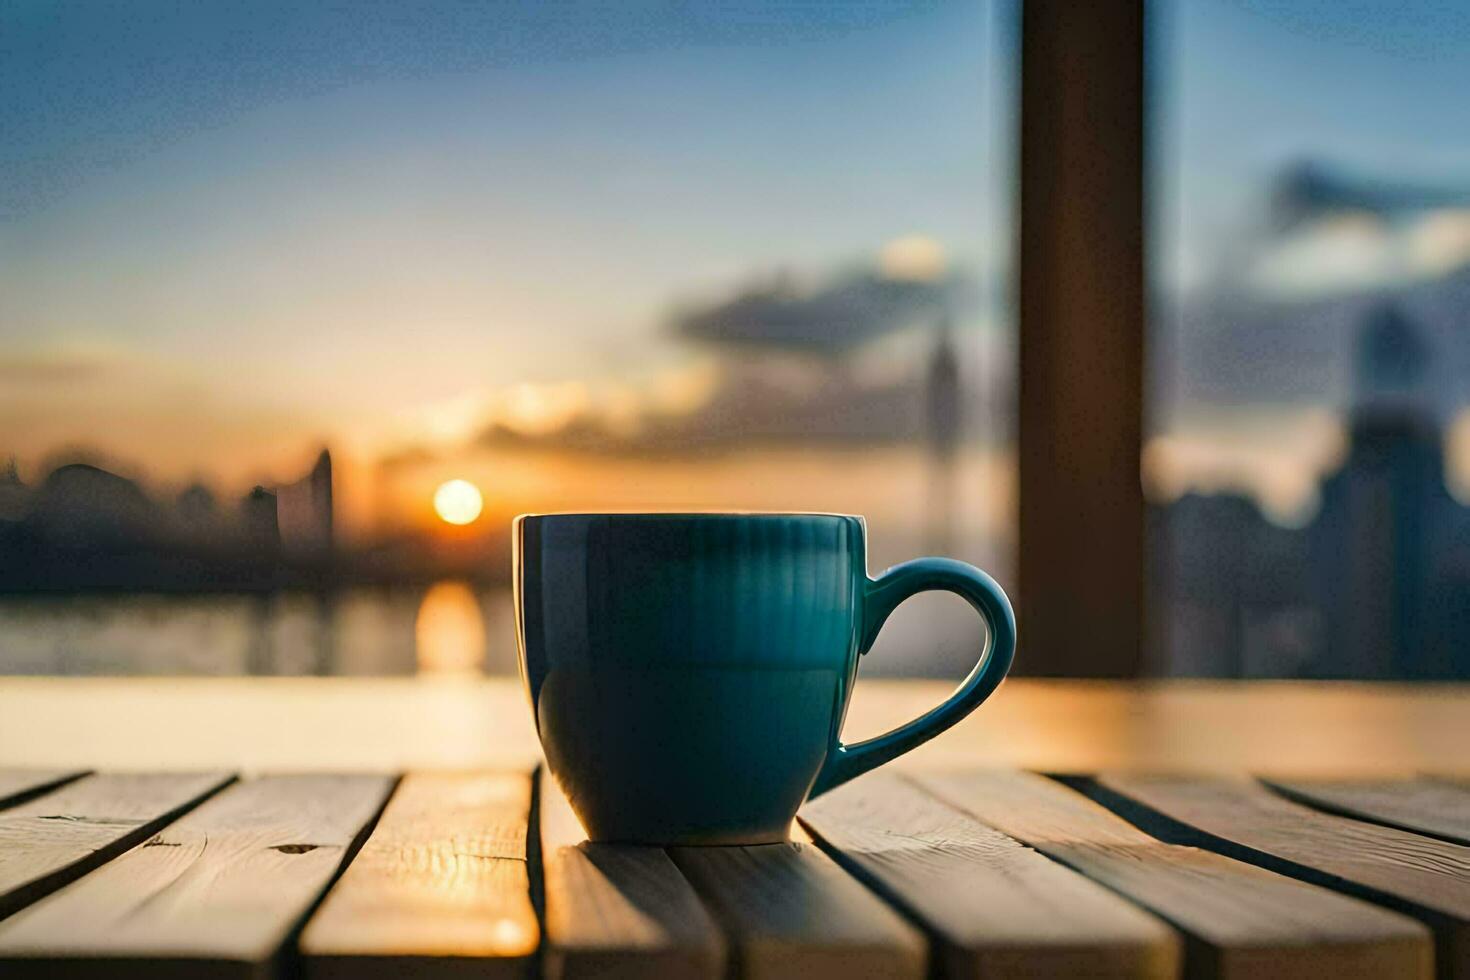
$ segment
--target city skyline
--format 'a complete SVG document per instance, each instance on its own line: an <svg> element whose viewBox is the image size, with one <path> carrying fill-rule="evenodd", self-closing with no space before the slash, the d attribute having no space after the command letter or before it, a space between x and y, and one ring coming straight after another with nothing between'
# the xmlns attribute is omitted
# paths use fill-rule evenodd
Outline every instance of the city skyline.
<svg viewBox="0 0 1470 980"><path fill-rule="evenodd" d="M410 23L369 5L356 18L284 4L163 14L6 8L6 34L24 40L7 64L6 142L0 162L0 444L32 478L57 452L86 448L169 487L206 479L234 492L287 475L322 444L333 446L344 482L346 527L370 522L369 473L383 460L456 458L478 474L530 466L524 452L480 439L488 431L544 433L590 414L623 426L710 406L719 389L751 380L748 368L678 329L684 311L767 289L819 296L865 270L942 268L973 281L980 297L958 322L968 392L989 396L969 434L987 454L1007 439L1014 343L1005 315L1015 57L1010 4L872 4L857 8L701 7L500 6L493 15L431 8ZM1156 274L1164 293L1207 302L1224 285L1288 303L1369 280L1390 288L1437 276L1470 258L1470 223L1462 206L1434 208L1421 221L1344 219L1261 239L1273 182L1313 159L1352 175L1428 182L1462 170L1470 149L1452 127L1426 126L1467 69L1443 41L1462 15L1395 18L1370 12L1344 33L1315 32L1316 8L1191 2L1162 9L1150 64L1159 89ZM1341 440L1341 387L1310 396L1262 390L1254 416L1174 383L1202 334L1164 314L1153 332L1173 358L1155 367L1156 458L1173 459L1159 487L1253 484L1258 500L1286 520ZM1316 447L1308 467L1270 443L1273 425ZM896 342L862 358L922 364L922 344ZM395 521L423 517L423 486L391 501ZM827 373L775 370L820 388ZM1408 156L1394 133L1416 133Z"/></svg>
<svg viewBox="0 0 1470 980"><path fill-rule="evenodd" d="M153 17L6 8L6 34L21 39L7 65L6 149L0 151L0 378L0 445L30 466L56 448L85 443L176 483L207 475L238 488L288 470L320 443L361 464L417 448L464 448L499 418L534 426L555 421L554 397L581 388L611 403L696 401L710 371L708 353L680 341L671 323L685 305L709 305L783 274L814 290L851 267L880 267L885 246L918 238L968 269L990 265L989 93L991 8L892 4L843 9L733 9L511 5L466 12L442 7L407 25L389 8L216 7Z"/></svg>

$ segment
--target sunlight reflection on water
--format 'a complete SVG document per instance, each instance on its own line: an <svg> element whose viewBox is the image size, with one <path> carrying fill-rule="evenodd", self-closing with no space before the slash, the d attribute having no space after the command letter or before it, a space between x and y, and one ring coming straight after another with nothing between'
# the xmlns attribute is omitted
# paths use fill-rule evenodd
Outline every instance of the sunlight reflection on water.
<svg viewBox="0 0 1470 980"><path fill-rule="evenodd" d="M271 595L100 595L57 597L0 597L0 675L139 676L323 675L332 676L515 676L517 659L512 598L509 588L478 590L464 581L444 580L423 589L352 589L329 595L286 593ZM968 670L979 649L980 627L973 613L955 596L932 594L912 599L896 612L862 666L862 676L960 677Z"/></svg>
<svg viewBox="0 0 1470 980"><path fill-rule="evenodd" d="M426 589L353 589L326 596L297 593L255 596L229 595L148 595L14 596L0 598L0 675L149 676L306 675L379 676L483 672L494 676L515 674L514 630L509 589L475 590L464 582L439 582Z"/></svg>
<svg viewBox="0 0 1470 980"><path fill-rule="evenodd" d="M447 581L434 584L425 594L418 610L415 627L416 662L419 674L454 674L477 673L482 667L486 651L486 627L479 600L474 590L464 582Z"/></svg>

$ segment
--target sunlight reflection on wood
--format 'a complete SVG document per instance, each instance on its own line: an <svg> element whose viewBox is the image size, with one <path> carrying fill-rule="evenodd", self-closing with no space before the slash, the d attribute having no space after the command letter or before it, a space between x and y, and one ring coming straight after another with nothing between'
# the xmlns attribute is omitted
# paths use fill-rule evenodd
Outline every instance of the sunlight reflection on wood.
<svg viewBox="0 0 1470 980"><path fill-rule="evenodd" d="M0 765L31 767L142 767L382 770L531 766L541 757L524 691L517 680L424 677L415 679L283 678L177 679L6 678L0 681ZM1470 743L1470 685L1381 685L1284 682L1159 682L1142 684L1012 679L961 725L896 762L899 767L934 768L1009 766L1055 771L1174 769L1210 772L1250 770L1279 775L1396 775L1418 770L1470 775L1462 746ZM849 740L887 730L939 702L953 687L941 681L859 681L845 731Z"/></svg>
<svg viewBox="0 0 1470 980"><path fill-rule="evenodd" d="M669 980L718 976L725 961L726 944L692 889L661 847L592 844L556 782L542 771L540 807L545 904L546 947L542 956L548 978L608 976L656 975Z"/></svg>
<svg viewBox="0 0 1470 980"><path fill-rule="evenodd" d="M526 819L532 801L530 776L506 774L416 774L406 777L388 804L375 830L302 935L301 945L311 971L354 976L401 975L424 958L463 959L480 970L519 974L539 943L539 930L531 901L527 863Z"/></svg>

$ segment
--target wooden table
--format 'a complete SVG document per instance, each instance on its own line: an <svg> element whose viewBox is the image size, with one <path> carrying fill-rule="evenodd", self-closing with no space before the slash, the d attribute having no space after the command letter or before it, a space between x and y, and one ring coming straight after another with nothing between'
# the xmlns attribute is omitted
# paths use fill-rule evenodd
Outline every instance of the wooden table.
<svg viewBox="0 0 1470 980"><path fill-rule="evenodd" d="M707 849L589 845L553 781L535 773L538 753L520 691L506 680L7 680L0 681L0 977L488 977L1005 977L1009 976L1470 977L1470 687L1009 681L977 715L921 751L807 805L788 845ZM848 734L880 731L943 696L943 684L869 681L859 684Z"/></svg>

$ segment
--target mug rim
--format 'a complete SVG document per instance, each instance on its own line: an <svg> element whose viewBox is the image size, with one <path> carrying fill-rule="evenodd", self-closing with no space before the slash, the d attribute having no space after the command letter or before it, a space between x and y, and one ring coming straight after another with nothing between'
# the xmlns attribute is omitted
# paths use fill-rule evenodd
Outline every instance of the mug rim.
<svg viewBox="0 0 1470 980"><path fill-rule="evenodd" d="M518 514L512 521L518 525L525 521L553 518L617 518L650 519L701 517L767 518L824 517L855 520L865 524L865 518L861 515L836 512L816 511L744 510L695 510L674 510L644 511L636 510L531 512Z"/></svg>

